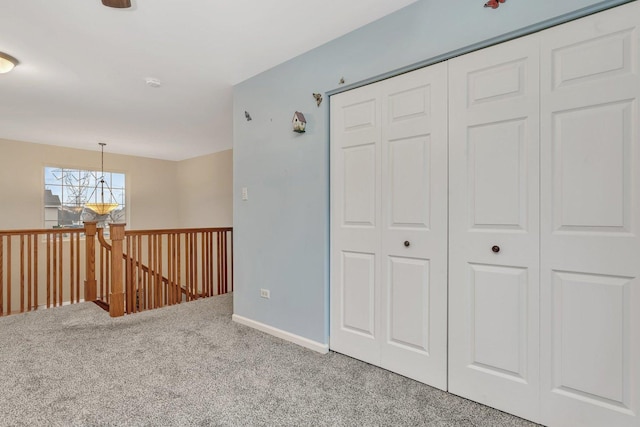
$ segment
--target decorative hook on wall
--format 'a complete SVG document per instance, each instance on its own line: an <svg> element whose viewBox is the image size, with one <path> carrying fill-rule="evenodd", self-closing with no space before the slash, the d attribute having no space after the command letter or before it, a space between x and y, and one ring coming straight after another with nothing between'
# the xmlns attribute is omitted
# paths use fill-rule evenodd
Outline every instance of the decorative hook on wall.
<svg viewBox="0 0 640 427"><path fill-rule="evenodd" d="M312 93L313 96L316 101L318 108L321 104L323 99L322 94L318 93Z"/></svg>
<svg viewBox="0 0 640 427"><path fill-rule="evenodd" d="M490 7L493 9L494 9L498 8L500 3L505 3L506 0L489 0L488 2L484 4L484 7Z"/></svg>

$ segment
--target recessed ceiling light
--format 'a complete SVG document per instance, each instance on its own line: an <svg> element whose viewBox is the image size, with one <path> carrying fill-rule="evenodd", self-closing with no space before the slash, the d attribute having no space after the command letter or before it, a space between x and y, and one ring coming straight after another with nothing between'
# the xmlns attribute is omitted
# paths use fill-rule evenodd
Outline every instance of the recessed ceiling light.
<svg viewBox="0 0 640 427"><path fill-rule="evenodd" d="M161 87L161 83L162 84L160 80L155 78L146 78L145 81L148 86L155 88Z"/></svg>
<svg viewBox="0 0 640 427"><path fill-rule="evenodd" d="M8 73L10 71L18 64L18 60L9 55L2 52L0 52L0 74L4 73Z"/></svg>

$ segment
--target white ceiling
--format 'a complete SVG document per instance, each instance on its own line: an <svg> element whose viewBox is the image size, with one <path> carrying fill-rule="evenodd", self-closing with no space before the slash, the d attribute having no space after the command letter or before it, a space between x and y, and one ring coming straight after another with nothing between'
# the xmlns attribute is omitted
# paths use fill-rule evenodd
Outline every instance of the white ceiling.
<svg viewBox="0 0 640 427"><path fill-rule="evenodd" d="M106 151L161 159L180 160L232 148L232 85L237 83L416 1L411 0L133 0L131 9L112 9L103 6L100 0L0 0L0 50L17 58L21 63L11 73L0 75L0 138L95 150L99 149L98 142L107 142ZM151 88L144 82L149 76L161 80L161 88Z"/></svg>

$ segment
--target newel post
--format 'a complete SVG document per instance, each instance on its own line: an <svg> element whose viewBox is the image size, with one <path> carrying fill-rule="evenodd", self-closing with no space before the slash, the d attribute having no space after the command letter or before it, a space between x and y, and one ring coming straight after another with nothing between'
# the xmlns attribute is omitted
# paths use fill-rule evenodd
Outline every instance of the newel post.
<svg viewBox="0 0 640 427"><path fill-rule="evenodd" d="M97 297L97 285L95 275L95 240L97 225L97 221L84 221L85 233L85 254L86 268L85 272L86 278L84 282L84 300L88 302L96 301Z"/></svg>
<svg viewBox="0 0 640 427"><path fill-rule="evenodd" d="M123 258L123 242L125 234L124 229L125 223L110 224L110 237L112 246L111 255L111 291L109 304L111 317L119 317L124 315L123 269L122 271Z"/></svg>

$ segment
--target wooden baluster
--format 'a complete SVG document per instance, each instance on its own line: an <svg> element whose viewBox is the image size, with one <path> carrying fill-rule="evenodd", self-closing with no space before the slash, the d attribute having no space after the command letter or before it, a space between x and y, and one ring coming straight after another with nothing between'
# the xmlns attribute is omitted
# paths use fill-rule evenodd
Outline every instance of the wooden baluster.
<svg viewBox="0 0 640 427"><path fill-rule="evenodd" d="M167 234L167 243L168 247L167 252L167 266L168 270L167 275L168 281L166 285L166 292L168 293L169 299L168 305L172 305L175 304L174 299L174 291L172 285L173 269L172 260L171 256L172 256L173 243L171 234Z"/></svg>
<svg viewBox="0 0 640 427"><path fill-rule="evenodd" d="M176 233L172 233L173 244L173 248L172 252L171 261L173 264L173 268L172 285L174 293L174 303L179 304L181 300L181 292L178 284L179 282L179 266L178 262L179 250L179 241L180 235Z"/></svg>
<svg viewBox="0 0 640 427"><path fill-rule="evenodd" d="M217 293L219 296L222 292L221 261L221 251L222 253L221 237L220 232L216 232L217 242Z"/></svg>
<svg viewBox="0 0 640 427"><path fill-rule="evenodd" d="M125 254L124 261L124 266L125 270L124 275L123 291L124 289L125 313L130 315L132 312L131 293L129 276L131 273L129 258L127 254L131 252L128 247L129 242L125 235L123 245L123 253Z"/></svg>
<svg viewBox="0 0 640 427"><path fill-rule="evenodd" d="M11 314L11 302L12 280L11 274L12 266L12 249L11 251L12 236L7 236L7 263L6 267L7 271L7 315Z"/></svg>
<svg viewBox="0 0 640 427"><path fill-rule="evenodd" d="M46 243L46 250L47 254L46 259L46 277L47 281L46 290L46 307L50 309L51 293L51 234L47 232Z"/></svg>
<svg viewBox="0 0 640 427"><path fill-rule="evenodd" d="M153 284L154 304L153 308L160 308L160 296L158 292L158 277L157 273L158 267L158 238L156 234L153 234L153 259L152 270Z"/></svg>
<svg viewBox="0 0 640 427"><path fill-rule="evenodd" d="M106 301L105 294L105 262L106 264L105 255L105 250L101 245L100 247L100 299L104 301Z"/></svg>
<svg viewBox="0 0 640 427"><path fill-rule="evenodd" d="M152 296L151 301L151 308L154 309L158 307L157 303L156 282L157 277L156 274L156 258L157 244L155 235L150 235L149 237L151 244L151 251L149 267L149 280L150 292Z"/></svg>
<svg viewBox="0 0 640 427"><path fill-rule="evenodd" d="M84 221L85 231L85 246L86 250L85 257L86 262L85 269L86 267L85 274L86 278L84 282L84 301L95 301L97 298L97 287L95 275L96 270L95 265L95 240L97 225L97 221ZM101 295L103 295L103 284L102 280L103 276L103 266L101 261L100 273L101 277ZM101 256L103 252L101 248Z"/></svg>
<svg viewBox="0 0 640 427"><path fill-rule="evenodd" d="M209 270L209 296L215 295L214 284L214 274L215 268L214 259L216 258L216 254L214 250L214 232L208 232L209 252L209 258L208 262Z"/></svg>
<svg viewBox="0 0 640 427"><path fill-rule="evenodd" d="M40 238L40 235L33 235L34 247L34 268L33 266L34 272L34 310L37 310L39 304L38 293L38 279L39 275L38 270L38 250Z"/></svg>
<svg viewBox="0 0 640 427"><path fill-rule="evenodd" d="M194 260L195 254L194 249L195 245L193 233L189 233L190 237L190 263L189 267L190 269L191 281L190 285L191 285L190 293L193 300L197 299L197 295L195 292L195 283L196 283L194 267L195 263Z"/></svg>
<svg viewBox="0 0 640 427"><path fill-rule="evenodd" d="M31 311L32 307L33 292L32 283L33 278L32 273L32 266L33 262L32 255L32 242L31 235L27 235L27 277L28 275L27 284L27 311Z"/></svg>
<svg viewBox="0 0 640 427"><path fill-rule="evenodd" d="M158 234L158 291L160 295L160 301L162 301L162 308L167 304L167 294L164 290L164 286L162 284L162 258L163 260L162 253L162 234Z"/></svg>
<svg viewBox="0 0 640 427"><path fill-rule="evenodd" d="M167 305L174 305L174 295L171 283L172 274L173 274L171 259L172 249L172 241L171 234L167 232L166 236L167 248L166 264L167 268L166 284L163 278L163 285L164 291L167 296Z"/></svg>
<svg viewBox="0 0 640 427"><path fill-rule="evenodd" d="M58 249L59 257L58 284L59 290L59 294L58 298L59 306L62 306L63 300L63 234L59 234Z"/></svg>
<svg viewBox="0 0 640 427"><path fill-rule="evenodd" d="M69 253L70 257L69 262L69 274L70 284L69 289L70 293L69 300L72 305L74 303L75 293L75 271L74 267L75 253L74 249L75 237L75 233L71 233L69 236Z"/></svg>
<svg viewBox="0 0 640 427"><path fill-rule="evenodd" d="M223 237L223 246L222 250L223 260L223 293L227 293L228 291L227 278L227 250L226 252L227 244L227 236L226 232L221 232L221 233Z"/></svg>
<svg viewBox="0 0 640 427"><path fill-rule="evenodd" d="M173 284L175 289L176 299L177 304L181 303L182 295L180 285L180 248L180 242L181 236L178 232L173 235L174 243L174 253L172 259L174 263L174 277Z"/></svg>
<svg viewBox="0 0 640 427"><path fill-rule="evenodd" d="M221 290L220 293L223 294L225 293L225 270L224 265L225 261L224 254L225 240L225 236L223 232L219 232L220 240L220 251L218 257L220 261L220 286Z"/></svg>
<svg viewBox="0 0 640 427"><path fill-rule="evenodd" d="M204 298L209 296L209 260L209 253L208 234L205 232L201 232L202 246L202 253L201 257L202 261L202 266L201 266L203 281L203 290L202 293Z"/></svg>
<svg viewBox="0 0 640 427"><path fill-rule="evenodd" d="M190 293L191 295L191 287L190 264L190 244L189 233L184 233L185 239L185 286L184 286L186 293L186 301L191 301Z"/></svg>
<svg viewBox="0 0 640 427"><path fill-rule="evenodd" d="M145 294L143 284L142 254L142 236L136 236L137 242L137 262L138 264L136 286L138 290L139 294L139 306L140 310L146 309L145 302L146 295Z"/></svg>
<svg viewBox="0 0 640 427"><path fill-rule="evenodd" d="M152 256L152 236L146 236L147 240L147 262L148 270L145 276L145 292L147 296L147 309L153 309L152 281L152 276L151 272L152 262L151 264Z"/></svg>
<svg viewBox="0 0 640 427"><path fill-rule="evenodd" d="M80 302L80 283L81 285L80 262L81 255L80 246L80 232L75 234L76 250L77 255L75 265L76 263L76 281L77 285L76 290L76 301Z"/></svg>
<svg viewBox="0 0 640 427"><path fill-rule="evenodd" d="M57 234L53 232L52 236L53 268L53 273L52 271L53 277L52 286L53 290L52 303L53 307L56 307L57 299L57 259Z"/></svg>
<svg viewBox="0 0 640 427"><path fill-rule="evenodd" d="M204 234L200 233L197 233L196 236L200 235L200 244L201 248L200 263L200 269L202 280L202 286L198 293L202 296L204 296L206 287L205 261L205 243Z"/></svg>
<svg viewBox="0 0 640 427"><path fill-rule="evenodd" d="M202 296L205 297L209 296L209 267L208 263L209 257L209 253L208 236L206 232L200 232L202 245L201 251L202 251L201 259L202 261L201 269L202 273Z"/></svg>
<svg viewBox="0 0 640 427"><path fill-rule="evenodd" d="M204 232L204 236L206 237L206 244L207 252L206 263L207 281L207 285L206 296L209 297L213 295L213 280L212 282L213 267L212 263L213 261L212 252L213 254L212 245L212 236L210 232Z"/></svg>
<svg viewBox="0 0 640 427"><path fill-rule="evenodd" d="M136 267L135 256L136 249L135 242L135 238L131 236L127 236L127 239L129 247L128 257L131 268L129 279L130 283L130 287L132 295L132 310L134 313L139 311L138 308L138 292L135 280L135 271Z"/></svg>
<svg viewBox="0 0 640 427"><path fill-rule="evenodd" d="M123 248L124 230L125 224L110 224L110 235L112 243L111 256L111 273L110 314L111 317L119 317L124 315L124 304L123 279L122 265L123 263Z"/></svg>
<svg viewBox="0 0 640 427"><path fill-rule="evenodd" d="M105 249L105 290L106 300L108 304L110 302L111 290L111 252Z"/></svg>
<svg viewBox="0 0 640 427"><path fill-rule="evenodd" d="M193 262L194 278L194 293L198 299L199 295L199 283L198 279L199 277L197 265L198 253L198 247L197 243L198 237L197 233L193 233L193 243L194 253L192 258Z"/></svg>
<svg viewBox="0 0 640 427"><path fill-rule="evenodd" d="M131 313L137 312L137 290L135 286L134 276L135 272L135 260L133 255L135 251L134 242L131 236L126 236L127 248L127 258L129 266L129 273L127 276L128 285L127 289L130 294L129 300L131 304Z"/></svg>
<svg viewBox="0 0 640 427"><path fill-rule="evenodd" d="M20 282L20 313L24 312L25 294L25 246L24 235L20 235L20 276L19 274Z"/></svg>
<svg viewBox="0 0 640 427"><path fill-rule="evenodd" d="M179 302L182 302L182 278L181 273L182 275L181 262L181 246L182 234L177 234L177 250L176 248L177 254L177 283L179 294Z"/></svg>
<svg viewBox="0 0 640 427"><path fill-rule="evenodd" d="M207 285L206 296L209 297L212 295L212 275L213 271L212 264L212 244L211 233L205 231L204 235L206 236L206 246L207 250L206 263L207 281Z"/></svg>
<svg viewBox="0 0 640 427"><path fill-rule="evenodd" d="M226 232L219 232L222 236L222 268L223 272L222 276L223 294L228 292L227 283L227 253L226 249L227 245L227 237Z"/></svg>

